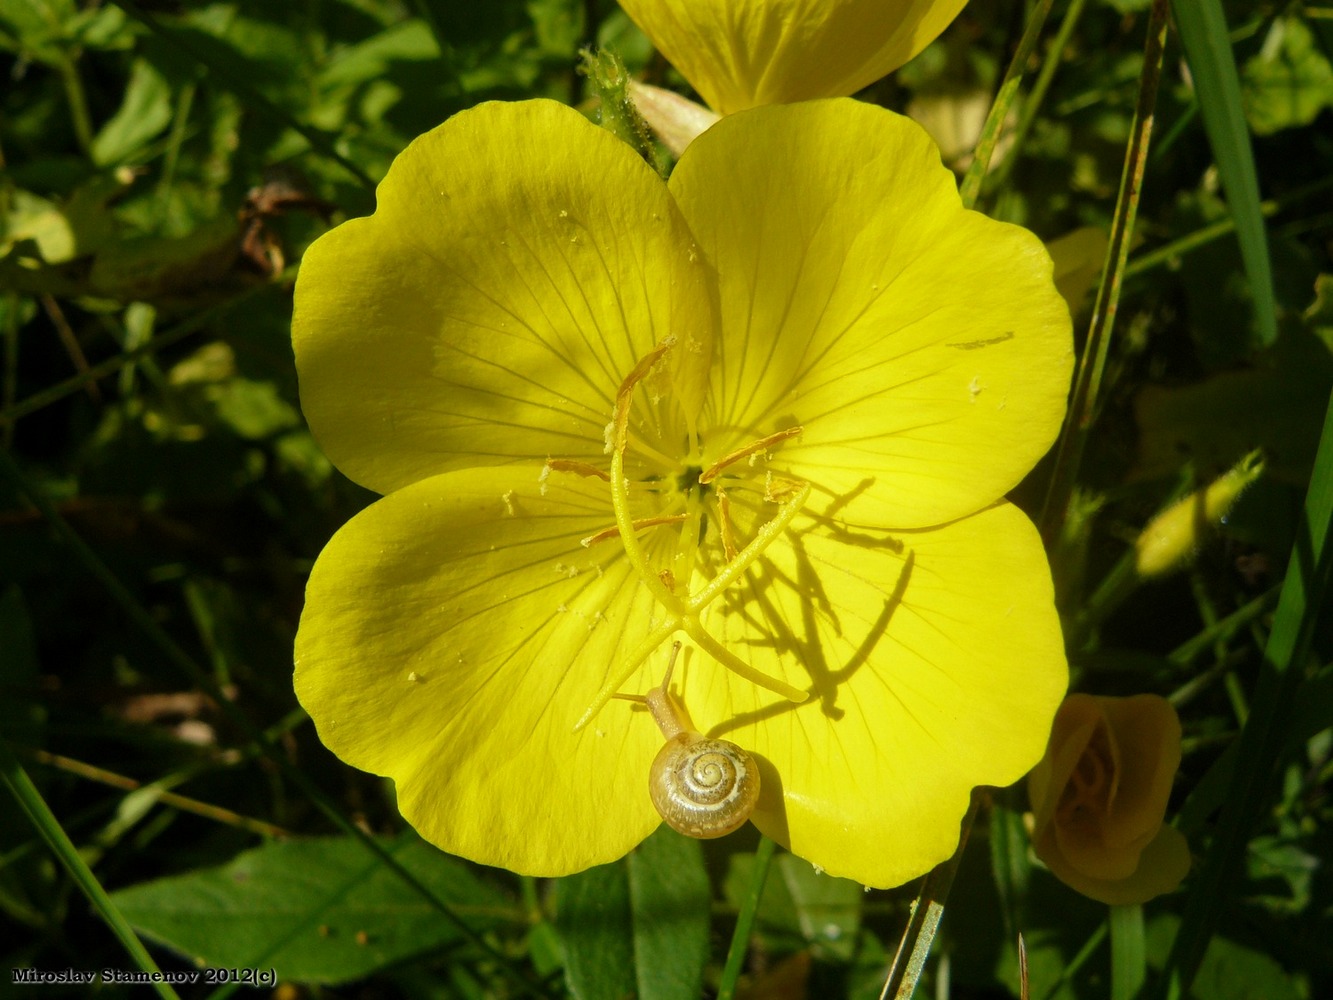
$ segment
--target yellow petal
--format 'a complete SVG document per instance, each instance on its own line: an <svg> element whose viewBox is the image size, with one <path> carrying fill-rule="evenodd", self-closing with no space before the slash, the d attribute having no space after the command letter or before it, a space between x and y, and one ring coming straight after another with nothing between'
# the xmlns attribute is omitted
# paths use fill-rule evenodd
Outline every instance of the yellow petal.
<svg viewBox="0 0 1333 1000"><path fill-rule="evenodd" d="M752 686L700 655L690 660L681 676L684 702L703 731L744 745L760 758L763 784L754 823L793 851L829 872L875 886L895 886L927 871L953 852L972 787L1013 783L1039 759L1068 678L1042 546L1033 527L1018 509L1003 503L946 527L891 536L833 530L800 519L764 556L705 616L704 623L727 647L760 671L814 692L810 702L795 706Z"/></svg>
<svg viewBox="0 0 1333 1000"><path fill-rule="evenodd" d="M655 415L645 393L637 406L652 434L674 439L700 405L714 330L709 277L662 180L622 142L554 101L480 105L419 138L397 158L377 192L377 213L340 226L317 241L305 255L297 285L293 336L304 411L321 445L339 469L364 486L384 493L442 471L552 456L602 461L603 434L620 380L659 342L674 335L683 348L670 354L679 393L669 394Z"/></svg>
<svg viewBox="0 0 1333 1000"><path fill-rule="evenodd" d="M758 109L723 119L690 146L671 177L671 188L701 246L718 270L723 331L703 423L733 432L710 443L720 455L737 444L799 423L806 430L776 457L792 478L810 480L848 523L910 528L932 525L971 513L1001 496L1021 479L1054 440L1063 414L1073 360L1069 313L1052 280L1052 263L1040 241L1027 231L963 209L953 179L921 127L892 112L847 100Z"/></svg>
<svg viewBox="0 0 1333 1000"><path fill-rule="evenodd" d="M905 63L944 30L962 8L967 0L620 0L626 11L714 109L727 114L757 105L851 95Z"/></svg>
<svg viewBox="0 0 1333 1000"><path fill-rule="evenodd" d="M648 798L647 772L662 740L646 713L624 702L612 702L580 733L573 728L604 682L642 638L654 606L614 540L584 548L579 540L607 526L610 506L605 482L554 473L541 485L539 467L457 471L426 479L378 501L345 525L322 552L312 572L296 645L296 691L328 748L354 766L395 779L401 813L425 838L452 853L526 874L556 876L620 858L660 822ZM664 662L652 661L632 681L630 691L657 685Z"/></svg>

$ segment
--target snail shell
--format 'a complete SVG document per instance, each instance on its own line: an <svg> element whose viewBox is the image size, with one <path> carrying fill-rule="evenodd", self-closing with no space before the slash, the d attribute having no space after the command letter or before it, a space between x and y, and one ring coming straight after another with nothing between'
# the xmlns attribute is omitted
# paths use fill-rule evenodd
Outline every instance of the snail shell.
<svg viewBox="0 0 1333 1000"><path fill-rule="evenodd" d="M668 825L684 835L701 839L720 837L736 830L748 820L758 799L760 783L759 772L751 755L735 744L724 740L708 739L695 732L681 731L668 739L653 761L649 776L649 791L653 804Z"/></svg>

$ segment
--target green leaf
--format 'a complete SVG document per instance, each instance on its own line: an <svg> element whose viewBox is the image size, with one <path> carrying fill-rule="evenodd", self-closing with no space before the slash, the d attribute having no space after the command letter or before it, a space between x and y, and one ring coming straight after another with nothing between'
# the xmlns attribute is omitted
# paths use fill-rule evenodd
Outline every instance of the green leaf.
<svg viewBox="0 0 1333 1000"><path fill-rule="evenodd" d="M864 888L856 882L826 875L812 867L810 863L789 854L782 854L776 860L777 872L790 894L802 934L812 947L817 957L826 957L844 962L851 959L859 929L862 903L865 895Z"/></svg>
<svg viewBox="0 0 1333 1000"><path fill-rule="evenodd" d="M1259 951L1223 937L1215 937L1209 945L1189 993L1193 1000L1251 1000L1256 997L1265 1000L1297 1000L1307 995L1275 959ZM1160 966L1180 922L1175 914L1162 914L1150 921L1147 931L1147 948L1150 965Z"/></svg>
<svg viewBox="0 0 1333 1000"><path fill-rule="evenodd" d="M1310 124L1325 107L1333 106L1333 66L1319 50L1311 31L1299 17L1288 16L1277 19L1273 24L1260 53L1246 63L1243 73L1245 108L1249 122L1255 133L1265 135L1288 128Z"/></svg>
<svg viewBox="0 0 1333 1000"><path fill-rule="evenodd" d="M556 925L564 943L567 984L576 1000L616 1000L633 995L637 985L634 969L634 941L627 865L623 861L597 867L560 879L556 884Z"/></svg>
<svg viewBox="0 0 1333 1000"><path fill-rule="evenodd" d="M692 1000L701 994L704 968L708 958L711 895L701 844L663 825L624 861L563 878L557 884L557 927L564 944L567 981L572 994L581 1000L635 996L647 1000Z"/></svg>
<svg viewBox="0 0 1333 1000"><path fill-rule="evenodd" d="M1193 77L1203 121L1233 216L1251 289L1259 332L1265 344L1274 342L1277 336L1277 318L1271 266L1260 203L1258 181L1241 98L1240 85L1221 0L1173 0L1172 6L1187 63Z"/></svg>
<svg viewBox="0 0 1333 1000"><path fill-rule="evenodd" d="M855 882L826 875L814 869L809 862L788 854L781 854L774 860L774 871L770 873L758 911L757 927L774 950L782 951L810 947L817 957L846 961L854 948L865 894L863 887ZM725 883L727 899L739 907L749 889L754 863L754 855L737 855L732 857Z"/></svg>
<svg viewBox="0 0 1333 1000"><path fill-rule="evenodd" d="M213 967L273 968L280 979L333 984L359 979L389 964L461 941L461 932L351 838L322 838L268 844L240 855L224 866L196 871L127 888L111 897L129 921L144 934L198 963ZM478 879L466 865L412 836L385 846L406 869L450 903L475 931L491 927L512 908L500 891Z"/></svg>
<svg viewBox="0 0 1333 1000"><path fill-rule="evenodd" d="M100 166L114 165L128 160L149 141L161 133L170 122L172 113L170 87L163 76L147 61L139 59L134 62L121 106L94 138L91 151L94 162Z"/></svg>
<svg viewBox="0 0 1333 1000"><path fill-rule="evenodd" d="M420 20L410 20L390 27L338 53L320 74L319 85L323 88L360 85L386 76L396 63L433 61L440 58L439 47L428 26Z"/></svg>
<svg viewBox="0 0 1333 1000"><path fill-rule="evenodd" d="M692 1000L700 995L709 949L711 891L700 841L683 836L664 824L628 857L628 879L633 928L634 962L640 1000Z"/></svg>
<svg viewBox="0 0 1333 1000"><path fill-rule="evenodd" d="M1333 381L1333 350L1309 326L1285 328L1282 338L1246 369L1223 372L1190 385L1173 387L1148 384L1136 397L1134 407L1141 438L1134 478L1158 478L1176 475L1183 457L1190 458L1201 475L1224 469L1256 446L1263 447L1269 475L1281 481L1304 482L1318 443L1319 426Z"/></svg>

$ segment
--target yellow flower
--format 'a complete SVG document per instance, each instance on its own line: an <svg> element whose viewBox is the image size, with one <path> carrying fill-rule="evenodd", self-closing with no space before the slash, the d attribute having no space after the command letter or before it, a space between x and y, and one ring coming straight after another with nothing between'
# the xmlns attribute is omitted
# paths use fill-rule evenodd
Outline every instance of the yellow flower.
<svg viewBox="0 0 1333 1000"><path fill-rule="evenodd" d="M964 7L966 0L620 0L623 8L715 111L726 114L761 105L851 95L906 63L942 32Z"/></svg>
<svg viewBox="0 0 1333 1000"><path fill-rule="evenodd" d="M961 207L953 179L919 126L884 110L841 99L729 116L688 149L667 185L619 140L551 101L481 105L414 141L379 186L377 212L327 233L306 253L297 287L293 335L305 414L329 456L354 481L386 495L339 530L313 568L296 648L298 694L327 746L349 763L396 780L401 813L429 840L455 854L537 876L564 874L621 857L657 826L646 775L663 738L646 711L611 696L639 696L662 684L673 636L686 643L669 692L702 733L740 743L755 755L763 782L754 821L763 831L831 873L886 887L918 875L952 853L972 786L1014 782L1039 758L1067 677L1045 560L1031 523L1001 498L1049 446L1061 421L1071 362L1070 321L1039 239Z"/></svg>
<svg viewBox="0 0 1333 1000"><path fill-rule="evenodd" d="M1113 905L1140 903L1176 888L1191 866L1186 838L1163 821L1172 782L1181 758L1181 727L1174 708L1160 696L1144 695L1121 698L1071 694L1056 715L1045 757L1029 776L1029 792L1035 820L1033 838L1035 853L1061 881L1088 897Z"/></svg>

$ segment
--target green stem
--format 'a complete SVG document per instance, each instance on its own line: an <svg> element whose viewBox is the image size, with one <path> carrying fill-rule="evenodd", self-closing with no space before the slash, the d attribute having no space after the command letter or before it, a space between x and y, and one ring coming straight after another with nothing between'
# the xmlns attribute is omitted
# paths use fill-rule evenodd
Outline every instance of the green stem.
<svg viewBox="0 0 1333 1000"><path fill-rule="evenodd" d="M931 871L925 879L921 891L913 903L908 925L900 942L879 1000L910 1000L924 969L926 961L944 911L945 904L982 799L982 792L974 790L968 810L962 821L960 841L952 857Z"/></svg>
<svg viewBox="0 0 1333 1000"><path fill-rule="evenodd" d="M71 377L37 392L17 403L6 407L0 414L0 427L11 425L20 418L44 408L71 394L82 390L89 384L154 354L196 332L227 313L231 309L274 287L284 287L295 275L297 269L293 266L274 278L272 282L256 286L215 307L196 313L170 330L135 348L109 358Z"/></svg>
<svg viewBox="0 0 1333 1000"><path fill-rule="evenodd" d="M1140 255L1128 263L1125 270L1125 277L1129 278L1158 267L1210 243L1235 231L1236 227L1234 216L1229 215L1152 251ZM1333 175L1291 192L1282 198L1263 202L1260 207L1263 217L1271 217L1295 203L1313 194L1319 193L1333 186Z"/></svg>
<svg viewBox="0 0 1333 1000"><path fill-rule="evenodd" d="M161 971L80 854L6 743L0 739L0 775L34 828L45 841L77 886L81 889L115 934L140 970L147 972ZM154 988L158 995L169 1000L180 1000L175 991L167 983L154 983Z"/></svg>
<svg viewBox="0 0 1333 1000"><path fill-rule="evenodd" d="M81 151L86 155L91 156L93 137L90 114L87 103L86 96L75 62L68 54L62 54L59 64L59 72L68 102L76 140Z"/></svg>
<svg viewBox="0 0 1333 1000"><path fill-rule="evenodd" d="M768 873L776 848L776 842L767 837L761 837L754 859L754 868L747 896L742 903L718 987L717 1000L733 1000L737 981L748 947Z"/></svg>
<svg viewBox="0 0 1333 1000"><path fill-rule="evenodd" d="M960 187L960 195L966 209L975 205L993 153L1003 129L1004 121L1017 96L1024 69L1034 50L1053 0L1038 0L1035 8L1029 16L1017 49L1008 67L984 125L971 162Z"/></svg>
<svg viewBox="0 0 1333 1000"><path fill-rule="evenodd" d="M1111 942L1111 1000L1137 1000L1146 980L1146 950L1144 930L1143 910L1141 904L1110 906L1109 920Z"/></svg>
<svg viewBox="0 0 1333 1000"><path fill-rule="evenodd" d="M1048 543L1059 537L1097 408L1098 394L1106 360L1142 186L1164 53L1169 14L1169 0L1154 0L1150 16L1133 130L1127 150L1103 276L1099 286L1088 336L1078 367L1068 416L1059 442L1041 519L1043 534Z"/></svg>
<svg viewBox="0 0 1333 1000"><path fill-rule="evenodd" d="M1071 37L1085 6L1085 0L1072 0L1044 58L1042 65L1031 91L1023 104L1018 122L1013 132L1007 155L991 178L993 186L1001 186L1008 177L1020 157L1021 148L1043 102L1062 59L1063 53Z"/></svg>

